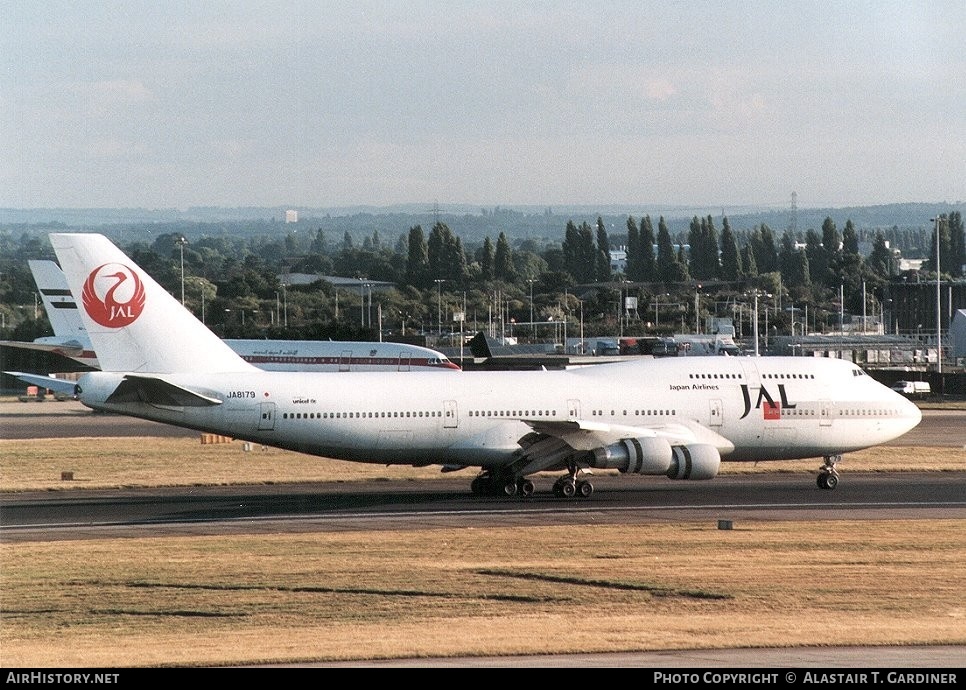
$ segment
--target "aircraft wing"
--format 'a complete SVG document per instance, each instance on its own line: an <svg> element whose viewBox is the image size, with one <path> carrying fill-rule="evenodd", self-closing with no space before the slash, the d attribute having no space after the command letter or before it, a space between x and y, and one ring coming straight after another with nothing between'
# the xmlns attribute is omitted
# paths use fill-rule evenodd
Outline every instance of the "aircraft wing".
<svg viewBox="0 0 966 690"><path fill-rule="evenodd" d="M152 376L127 374L118 386L105 402L112 403L140 402L167 407L199 407L219 405L223 402L219 399L169 382L161 378Z"/></svg>
<svg viewBox="0 0 966 690"><path fill-rule="evenodd" d="M671 445L700 442L723 447L731 447L731 442L708 428L693 422L683 422L630 425L618 425L585 420L559 421L535 420L523 420L539 434L560 438L576 450L589 450L614 443L626 438L645 438L660 437L666 439Z"/></svg>

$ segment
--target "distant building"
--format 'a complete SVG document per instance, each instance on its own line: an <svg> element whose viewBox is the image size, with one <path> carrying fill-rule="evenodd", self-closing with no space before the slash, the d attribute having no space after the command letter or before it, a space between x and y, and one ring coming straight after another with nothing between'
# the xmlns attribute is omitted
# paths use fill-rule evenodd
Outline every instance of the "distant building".
<svg viewBox="0 0 966 690"><path fill-rule="evenodd" d="M610 264L610 268L613 273L618 273L625 274L627 265L627 254L626 249L622 247L620 250L609 250Z"/></svg>
<svg viewBox="0 0 966 690"><path fill-rule="evenodd" d="M923 259L910 259L900 258L898 262L898 269L900 272L909 271L920 271L925 260Z"/></svg>
<svg viewBox="0 0 966 690"><path fill-rule="evenodd" d="M279 282L288 286L305 286L321 281L327 282L335 288L356 291L367 289L372 291L383 292L394 288L395 284L391 282L365 279L304 273L277 274Z"/></svg>
<svg viewBox="0 0 966 690"><path fill-rule="evenodd" d="M297 210L286 210L285 215L285 223L298 223L298 214Z"/></svg>
<svg viewBox="0 0 966 690"><path fill-rule="evenodd" d="M937 287L934 280L918 282L890 282L884 286L884 307L886 332L899 333L908 335L935 334L937 329ZM966 281L945 281L941 282L939 302L942 316L938 319L943 331L947 331L955 314L966 302Z"/></svg>
<svg viewBox="0 0 966 690"><path fill-rule="evenodd" d="M818 335L796 336L774 336L770 338L765 353L771 355L820 357L843 359L866 367L923 367L936 363L936 350L935 343L929 344L910 338L885 334L867 334L865 335Z"/></svg>
<svg viewBox="0 0 966 690"><path fill-rule="evenodd" d="M950 329L950 336L952 356L956 362L966 359L966 309L958 309L953 317Z"/></svg>

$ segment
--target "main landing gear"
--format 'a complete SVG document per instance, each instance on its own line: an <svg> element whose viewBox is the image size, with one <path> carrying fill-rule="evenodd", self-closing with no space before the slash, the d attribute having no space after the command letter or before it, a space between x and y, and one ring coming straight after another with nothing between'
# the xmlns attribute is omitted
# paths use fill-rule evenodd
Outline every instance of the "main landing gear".
<svg viewBox="0 0 966 690"><path fill-rule="evenodd" d="M509 474L501 475L484 470L471 481L471 489L474 495L483 496L502 496L509 497L517 495L527 498L533 495L535 488L533 481L524 477L515 477ZM594 493L594 486L590 481L578 478L580 471L575 464L570 467L568 474L557 479L553 486L553 495L559 498L588 498Z"/></svg>
<svg viewBox="0 0 966 690"><path fill-rule="evenodd" d="M832 490L836 488L839 480L839 475L835 468L836 463L841 460L841 455L824 456L824 464L820 469L816 481L819 488L825 490Z"/></svg>
<svg viewBox="0 0 966 690"><path fill-rule="evenodd" d="M571 463L568 470L568 474L560 478L554 483L553 490L553 494L559 498L589 498L593 493L594 489L593 485L590 481L578 478L580 471L575 463Z"/></svg>
<svg viewBox="0 0 966 690"><path fill-rule="evenodd" d="M535 490L534 482L524 477L516 478L510 476L504 477L494 475L487 471L483 471L471 481L471 489L474 495L489 495L510 497L516 495L527 497L532 496Z"/></svg>

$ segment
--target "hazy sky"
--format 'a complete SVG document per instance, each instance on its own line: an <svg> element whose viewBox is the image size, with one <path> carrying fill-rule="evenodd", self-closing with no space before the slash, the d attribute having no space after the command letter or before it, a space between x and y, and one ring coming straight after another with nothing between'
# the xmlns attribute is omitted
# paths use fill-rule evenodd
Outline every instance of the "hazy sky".
<svg viewBox="0 0 966 690"><path fill-rule="evenodd" d="M684 1L422 1L88 1L2 0L0 10L0 207L44 207L333 206L406 203L496 205L648 204L789 206L794 191L800 208L966 200L966 4L962 0Z"/></svg>

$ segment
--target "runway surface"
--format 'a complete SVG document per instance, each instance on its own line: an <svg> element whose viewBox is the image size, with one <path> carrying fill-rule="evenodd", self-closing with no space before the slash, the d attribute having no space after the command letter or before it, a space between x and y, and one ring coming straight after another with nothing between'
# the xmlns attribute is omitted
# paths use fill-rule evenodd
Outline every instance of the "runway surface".
<svg viewBox="0 0 966 690"><path fill-rule="evenodd" d="M588 500L558 499L547 493L526 499L471 495L464 478L457 480L412 480L360 485L356 483L326 483L110 490L0 494L0 542L104 538L123 536L191 535L398 529L422 530L463 525L476 527L593 524L646 524L689 521L730 521L732 529L750 520L873 520L911 518L966 519L966 500L962 473L854 473L845 477L834 492L823 491L800 476L752 475L721 476L710 482L673 482L651 477L608 476L595 479L598 490Z"/></svg>

